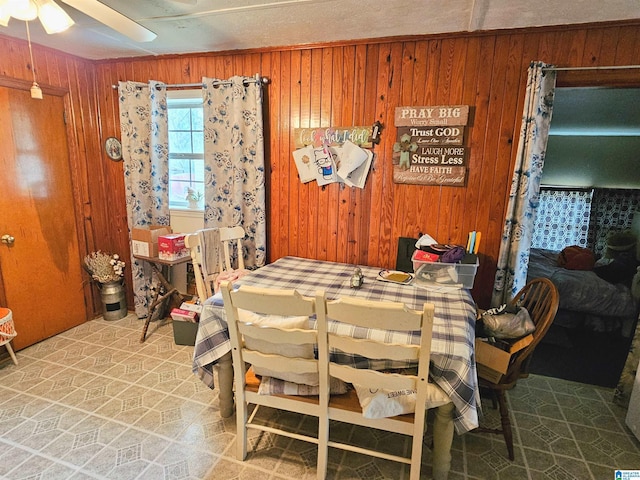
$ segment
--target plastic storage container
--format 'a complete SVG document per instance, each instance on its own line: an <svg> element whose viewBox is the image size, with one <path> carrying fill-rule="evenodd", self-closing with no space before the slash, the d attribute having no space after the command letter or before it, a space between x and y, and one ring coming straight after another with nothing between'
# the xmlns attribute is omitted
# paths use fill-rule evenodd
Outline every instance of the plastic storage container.
<svg viewBox="0 0 640 480"><path fill-rule="evenodd" d="M477 269L479 265L478 258L474 264L457 263L427 262L416 260L414 251L412 259L415 274L415 278L414 282L418 285L427 286L431 285L438 286L448 286L469 289L473 288L474 281Z"/></svg>

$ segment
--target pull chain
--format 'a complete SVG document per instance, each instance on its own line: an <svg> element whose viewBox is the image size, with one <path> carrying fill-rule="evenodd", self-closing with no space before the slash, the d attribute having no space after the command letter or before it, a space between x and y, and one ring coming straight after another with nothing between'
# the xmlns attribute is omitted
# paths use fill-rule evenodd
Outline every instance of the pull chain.
<svg viewBox="0 0 640 480"><path fill-rule="evenodd" d="M31 40L30 36L29 23L30 22L26 21L26 26L27 36L31 66L32 73L33 77L33 83L30 89L31 98L36 99L43 99L43 93L36 80L35 66L33 58Z"/></svg>

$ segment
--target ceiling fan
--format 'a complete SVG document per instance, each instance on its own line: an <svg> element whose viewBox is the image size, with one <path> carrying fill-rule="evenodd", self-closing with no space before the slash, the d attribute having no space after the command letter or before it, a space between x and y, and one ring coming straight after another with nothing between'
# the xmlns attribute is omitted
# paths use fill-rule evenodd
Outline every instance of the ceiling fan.
<svg viewBox="0 0 640 480"><path fill-rule="evenodd" d="M155 33L124 15L96 0L60 0L64 3L91 17L128 37L137 42L148 42L154 40L157 36Z"/></svg>
<svg viewBox="0 0 640 480"><path fill-rule="evenodd" d="M13 17L27 21L39 17L47 33L57 33L71 26L75 22L52 0L0 0L0 25L7 26L9 18ZM150 30L126 16L97 0L60 0L64 3L89 16L137 42L148 42L154 40L157 35ZM183 3L195 4L195 0L172 0ZM57 20L62 21L63 27L52 26Z"/></svg>

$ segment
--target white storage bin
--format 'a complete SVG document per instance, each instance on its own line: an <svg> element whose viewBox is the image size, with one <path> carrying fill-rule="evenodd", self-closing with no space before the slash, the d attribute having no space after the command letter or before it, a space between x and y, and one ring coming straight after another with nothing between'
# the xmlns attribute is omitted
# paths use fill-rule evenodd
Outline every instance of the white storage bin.
<svg viewBox="0 0 640 480"><path fill-rule="evenodd" d="M448 286L469 289L473 288L474 280L479 263L477 257L475 264L431 262L426 262L415 259L415 251L412 258L415 275L414 281L417 285L428 286L432 284L435 286Z"/></svg>

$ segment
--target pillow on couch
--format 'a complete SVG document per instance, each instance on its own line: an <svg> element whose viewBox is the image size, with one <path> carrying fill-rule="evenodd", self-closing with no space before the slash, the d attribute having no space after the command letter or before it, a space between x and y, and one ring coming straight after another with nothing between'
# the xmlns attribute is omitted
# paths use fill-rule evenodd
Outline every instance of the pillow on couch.
<svg viewBox="0 0 640 480"><path fill-rule="evenodd" d="M595 254L589 249L575 245L573 246L565 247L560 253L558 257L558 266L571 270L592 270L595 263Z"/></svg>

